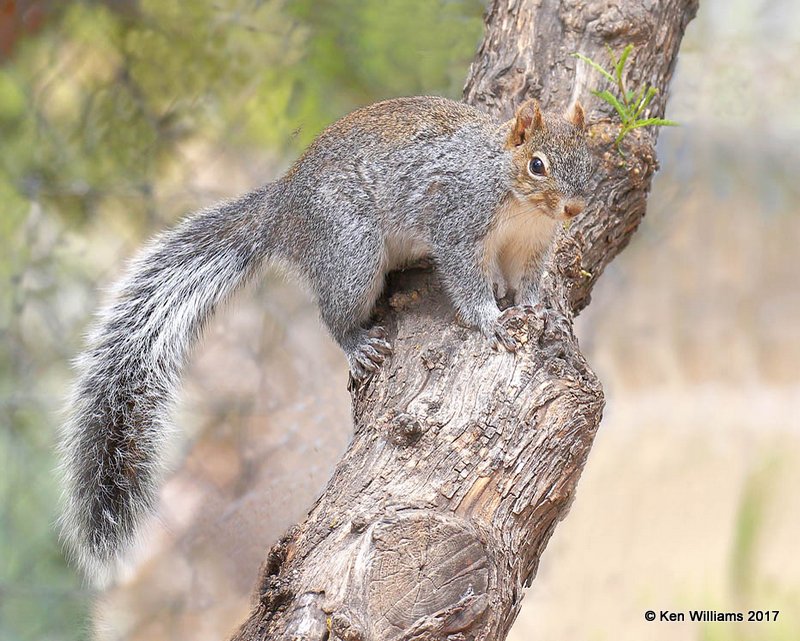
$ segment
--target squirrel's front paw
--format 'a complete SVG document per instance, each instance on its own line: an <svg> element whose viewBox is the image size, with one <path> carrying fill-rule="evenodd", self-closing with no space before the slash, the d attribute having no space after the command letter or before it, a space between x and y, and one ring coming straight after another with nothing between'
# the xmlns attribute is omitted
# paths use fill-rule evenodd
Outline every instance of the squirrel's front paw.
<svg viewBox="0 0 800 641"><path fill-rule="evenodd" d="M357 344L348 352L347 356L350 367L350 375L353 382L362 382L376 373L384 362L392 353L391 345L387 340L387 334L384 328L377 326L361 333Z"/></svg>
<svg viewBox="0 0 800 641"><path fill-rule="evenodd" d="M509 352L516 352L525 341L524 337L520 340L520 329L524 326L526 316L535 313L535 307L526 305L511 307L505 310L490 324L488 331L484 332L488 336L491 345L493 349L498 350L502 348Z"/></svg>
<svg viewBox="0 0 800 641"><path fill-rule="evenodd" d="M501 348L506 351L511 352L515 352L519 346L504 324L505 313L499 315L496 319L488 321L486 323L479 325L482 334L487 338L492 349L498 352Z"/></svg>

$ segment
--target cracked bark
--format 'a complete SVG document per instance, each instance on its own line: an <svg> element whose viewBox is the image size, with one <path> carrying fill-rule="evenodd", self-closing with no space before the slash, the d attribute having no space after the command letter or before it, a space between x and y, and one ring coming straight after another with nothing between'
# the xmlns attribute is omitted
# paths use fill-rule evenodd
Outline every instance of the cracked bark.
<svg viewBox="0 0 800 641"><path fill-rule="evenodd" d="M612 145L616 132L613 114L589 92L603 81L570 54L575 50L604 61L606 44L617 50L632 42L636 47L627 78L632 88L646 82L660 89L648 115L662 116L681 38L697 7L697 0L623 1L612 7L604 1L495 0L486 13L486 33L465 85L464 100L506 119L525 97L538 97L546 109L563 109L577 97L588 109L591 145L599 166L589 207L559 238L542 282L542 305L531 312L512 311L507 322L524 346L516 355L492 352L477 333L459 326L433 272L421 268L393 275L377 315L389 330L396 354L373 381L352 393L354 437L328 485L306 519L270 550L258 583L253 611L234 637L237 641L307 639L357 641L416 639L504 639L519 610L523 589L532 582L542 553L558 521L566 515L601 417L603 405L601 385L581 354L572 328L572 317L588 304L592 287L606 265L624 248L643 217L652 177L656 169L655 131L637 132L626 139L624 162Z"/></svg>

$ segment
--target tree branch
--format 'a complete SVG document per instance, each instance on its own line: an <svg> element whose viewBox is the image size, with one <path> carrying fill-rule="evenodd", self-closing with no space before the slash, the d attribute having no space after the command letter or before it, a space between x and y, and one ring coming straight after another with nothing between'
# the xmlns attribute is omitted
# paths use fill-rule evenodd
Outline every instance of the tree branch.
<svg viewBox="0 0 800 641"><path fill-rule="evenodd" d="M592 202L568 231L560 235L542 282L542 305L529 313L513 310L509 324L524 346L516 355L492 352L478 333L455 324L453 312L430 269L393 274L378 315L392 338L396 354L373 381L353 391L354 437L326 489L305 520L271 550L259 581L254 610L234 638L240 641L262 639L376 640L413 639L503 639L517 615L524 587L532 582L542 553L558 521L566 515L602 414L603 396L599 382L581 355L572 328L572 315L588 304L591 288L602 270L625 246L641 220L656 163L654 131L630 134L624 161L612 145L617 132L610 113L588 93L601 81L570 54L575 51L602 60L606 43L619 50L630 41L637 45L629 86L646 81L660 89L650 115L662 115L681 37L697 6L696 0L665 0L648 12L636 1L623 2L610 14L606 2L536 2L532 0L497 0L486 15L486 34L465 86L465 100L507 118L525 97L537 96L547 108L564 107L578 97L590 109L592 147L600 162Z"/></svg>

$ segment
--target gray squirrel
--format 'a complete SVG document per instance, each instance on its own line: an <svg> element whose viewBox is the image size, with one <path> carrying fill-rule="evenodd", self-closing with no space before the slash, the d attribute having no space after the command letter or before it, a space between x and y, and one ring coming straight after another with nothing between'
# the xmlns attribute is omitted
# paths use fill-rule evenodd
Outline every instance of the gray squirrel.
<svg viewBox="0 0 800 641"><path fill-rule="evenodd" d="M162 452L169 429L168 417L185 359L215 308L268 263L280 263L308 284L318 304L323 322L345 353L353 380L360 381L374 373L392 352L383 329L367 326L388 271L426 255L430 256L461 320L477 328L495 346L513 351L516 345L501 324L495 290L512 293L515 304L534 304L541 265L559 222L581 213L592 170L582 107L576 102L564 117L542 113L536 100L525 101L512 120L501 124L472 106L438 97L407 97L377 103L351 113L328 127L281 178L241 197L198 212L150 242L132 262L90 331L86 349L76 362L77 376L60 442L65 501L61 524L65 545L78 564L98 580L109 577L122 554L133 542L137 525L153 510L162 471Z"/></svg>

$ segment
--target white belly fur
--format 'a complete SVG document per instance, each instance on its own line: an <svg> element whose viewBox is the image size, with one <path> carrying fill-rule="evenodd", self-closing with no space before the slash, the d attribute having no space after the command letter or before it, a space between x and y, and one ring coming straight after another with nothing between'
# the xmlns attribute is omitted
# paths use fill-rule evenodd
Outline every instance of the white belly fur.
<svg viewBox="0 0 800 641"><path fill-rule="evenodd" d="M430 255L430 246L420 238L416 238L412 236L401 236L400 234L387 236L385 243L385 272L404 267L423 257Z"/></svg>
<svg viewBox="0 0 800 641"><path fill-rule="evenodd" d="M503 296L510 290L517 291L527 266L540 260L549 246L556 228L557 221L544 214L534 206L512 197L501 206L497 213L497 218L486 239L484 264L488 275L497 286L499 295Z"/></svg>

